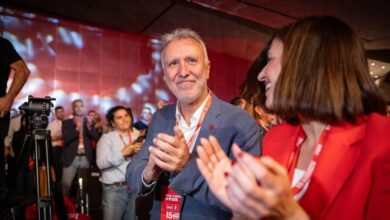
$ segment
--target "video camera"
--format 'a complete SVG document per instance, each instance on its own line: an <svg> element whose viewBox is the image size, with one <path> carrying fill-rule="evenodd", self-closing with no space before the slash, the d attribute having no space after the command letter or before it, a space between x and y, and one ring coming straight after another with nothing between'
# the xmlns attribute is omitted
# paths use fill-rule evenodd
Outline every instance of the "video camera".
<svg viewBox="0 0 390 220"><path fill-rule="evenodd" d="M22 104L19 108L23 115L23 119L22 124L25 124L24 125L26 132L31 133L33 130L38 129L46 129L46 128L48 124L48 117L50 114L51 106L52 108L54 103L50 102L56 99L49 96L44 97L46 98L36 98L30 95L29 97L28 95L28 101Z"/></svg>

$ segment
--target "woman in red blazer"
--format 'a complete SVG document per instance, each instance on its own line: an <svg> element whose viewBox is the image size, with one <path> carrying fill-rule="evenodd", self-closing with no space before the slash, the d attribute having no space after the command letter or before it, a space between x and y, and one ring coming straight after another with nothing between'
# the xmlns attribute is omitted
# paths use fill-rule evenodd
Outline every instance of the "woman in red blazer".
<svg viewBox="0 0 390 220"><path fill-rule="evenodd" d="M369 74L368 66L363 47L358 37L345 23L334 17L308 17L280 30L273 39L268 54L268 62L257 78L266 85L266 106L287 122L270 129L263 141L263 157L256 158L241 151L237 145L233 145L233 152L238 162L231 162L219 146L218 141L213 137L201 140L202 146L197 148L198 156L198 166L214 194L226 205L234 211L236 218L251 219L259 219L265 217L273 217L285 219L390 219L390 119L385 117L385 103Z"/></svg>

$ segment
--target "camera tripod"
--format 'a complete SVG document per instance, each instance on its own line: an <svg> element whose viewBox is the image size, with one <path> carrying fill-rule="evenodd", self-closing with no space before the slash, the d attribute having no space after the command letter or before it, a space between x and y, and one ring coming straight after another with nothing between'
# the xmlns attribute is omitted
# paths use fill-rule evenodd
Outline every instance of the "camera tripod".
<svg viewBox="0 0 390 220"><path fill-rule="evenodd" d="M50 131L45 129L34 129L30 132L26 132L23 144L19 154L16 160L16 164L11 175L11 184L15 183L17 174L20 170L20 165L23 161L23 160L28 158L28 150L32 142L34 143L35 167L36 202L38 217L39 220L52 220L53 218L52 200L54 197L54 202L59 220L67 220L67 215L62 193L61 184L57 181L58 165L53 156L53 152L51 144L51 140ZM40 173L39 167L40 163L45 164L46 168L44 173ZM52 166L55 169L51 169Z"/></svg>

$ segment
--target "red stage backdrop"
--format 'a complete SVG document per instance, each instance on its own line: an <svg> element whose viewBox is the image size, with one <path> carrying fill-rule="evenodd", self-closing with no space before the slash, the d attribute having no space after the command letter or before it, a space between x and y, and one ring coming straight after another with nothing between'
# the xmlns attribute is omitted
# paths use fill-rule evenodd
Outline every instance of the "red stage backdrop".
<svg viewBox="0 0 390 220"><path fill-rule="evenodd" d="M32 73L28 81L14 103L14 107L18 107L27 100L28 94L39 97L48 96L56 98L54 105L62 105L69 115L71 111L70 104L72 100L79 98L83 99L87 110L94 109L104 115L110 107L120 104L132 108L134 115L138 116L143 106L148 104L154 111L156 99L164 99L174 103L175 98L168 90L162 78L162 70L160 64L160 43L158 39L101 28L13 9L0 7L0 17L4 25L3 37L8 39L27 63ZM209 56L212 64L209 85L216 95L227 101L238 95L238 86L244 80L246 72L251 62L222 54L209 51Z"/></svg>

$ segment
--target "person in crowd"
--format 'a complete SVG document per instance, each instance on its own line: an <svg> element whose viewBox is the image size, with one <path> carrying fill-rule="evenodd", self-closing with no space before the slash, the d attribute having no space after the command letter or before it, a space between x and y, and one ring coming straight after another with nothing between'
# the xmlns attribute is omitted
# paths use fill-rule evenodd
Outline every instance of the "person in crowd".
<svg viewBox="0 0 390 220"><path fill-rule="evenodd" d="M233 158L230 146L234 143L239 143L243 150L255 155L260 155L260 147L259 142L261 138L255 121L244 111L221 100L208 88L207 83L210 73L210 63L205 45L198 34L189 29L177 29L171 33L164 35L162 41L162 65L164 72L164 79L168 87L177 98L177 103L165 107L155 113L143 147L130 163L127 168L126 179L130 186L135 188L138 194L144 196L154 193L154 201L150 219L230 219L232 215L230 211L216 199L209 189L207 184L197 168L195 163L196 153L194 146L198 145L203 137L214 135L221 139L224 152Z"/></svg>
<svg viewBox="0 0 390 220"><path fill-rule="evenodd" d="M58 171L57 175L58 181L61 181L63 165L62 160L62 150L64 146L64 142L62 136L62 121L63 121L65 117L64 110L63 106L58 106L56 107L55 108L54 115L54 119L49 123L47 129L50 130L51 134L51 141L53 152L54 161L56 165Z"/></svg>
<svg viewBox="0 0 390 220"><path fill-rule="evenodd" d="M388 207L390 200L390 144L387 132L390 128L390 119L385 117L385 104L379 91L370 76L363 46L358 36L342 21L333 17L324 16L304 18L285 28L275 35L268 53L268 63L258 75L258 79L266 84L266 106L286 121L270 129L264 138L262 157L254 157L240 150L237 145L233 145L233 152L237 160L232 167L222 165L231 163L214 137L202 142L202 146L197 148L199 157L197 164L208 183L210 188L223 203L236 213L235 217L247 219L259 219L266 217L285 219L385 219L390 218Z"/></svg>
<svg viewBox="0 0 390 220"><path fill-rule="evenodd" d="M251 65L246 74L245 80L241 84L239 88L240 92L240 97L247 101L247 108L246 108L248 112L253 113L254 111L253 107L257 104L265 103L265 84L257 80L257 75L264 67L267 63L267 59L268 59L267 55L270 43L268 43L264 49L260 53L255 60Z"/></svg>
<svg viewBox="0 0 390 220"><path fill-rule="evenodd" d="M136 219L135 206L136 193L132 187L127 185L125 178L126 167L133 157L141 148L144 139L138 139L139 135L139 131L132 126L133 122L133 117L131 109L120 106L115 106L109 110L106 116L107 121L114 130L105 134L100 138L97 144L97 154L96 163L101 171L100 181L103 189L102 203L104 219L109 220Z"/></svg>
<svg viewBox="0 0 390 220"><path fill-rule="evenodd" d="M240 108L244 110L245 110L246 104L247 104L246 100L240 97L236 97L234 98L230 101L230 105L231 104Z"/></svg>
<svg viewBox="0 0 390 220"><path fill-rule="evenodd" d="M94 121L93 122L97 131L100 137L103 133L103 122L99 113L94 110L89 110L87 116L87 117L91 119L88 120Z"/></svg>
<svg viewBox="0 0 390 220"><path fill-rule="evenodd" d="M92 121L96 130L98 134L99 140L101 136L102 136L104 127L103 120L102 122L101 117L99 113L94 110L89 110L87 114L87 117L88 121ZM92 161L90 165L92 167L96 167L96 154L97 142L96 140L92 140L92 144L93 154Z"/></svg>
<svg viewBox="0 0 390 220"><path fill-rule="evenodd" d="M267 63L267 54L270 44L269 42L264 49L260 53L250 67L247 73L246 77L244 81L240 86L240 95L243 99L247 101L246 107L245 109L254 117L258 124L260 129L261 134L264 136L267 131L273 126L278 123L278 118L269 111L264 104L265 102L265 83L257 80L257 75L264 67Z"/></svg>
<svg viewBox="0 0 390 220"><path fill-rule="evenodd" d="M98 141L99 137L93 122L91 118L84 117L84 102L80 99L76 99L72 103L73 118L64 120L62 124L62 135L64 142L64 147L62 151L62 159L63 165L62 182L63 194L69 197L69 193L72 182L77 172L81 168L89 168L90 164L92 163L93 157L92 141Z"/></svg>
<svg viewBox="0 0 390 220"><path fill-rule="evenodd" d="M134 127L140 131L144 132L146 135L148 127L152 119L152 111L150 107L144 106L141 113L141 119L134 124Z"/></svg>
<svg viewBox="0 0 390 220"><path fill-rule="evenodd" d="M277 120L275 116L272 114L267 112L264 107L263 104L257 102L259 101L255 99L253 101L253 111L254 117L258 124L262 135L265 136L266 132L272 127L277 124Z"/></svg>
<svg viewBox="0 0 390 220"><path fill-rule="evenodd" d="M7 194L7 189L5 181L5 177L4 172L5 172L4 149L4 140L7 135L9 126L10 118L9 112L16 96L24 85L30 73L30 72L26 64L20 56L16 51L12 44L6 39L1 36L3 31L1 27L0 34L0 203L4 205L6 200ZM12 83L7 93L7 84L8 80L11 70L15 71L14 72ZM4 206L0 207L0 215L2 215L2 210Z"/></svg>

